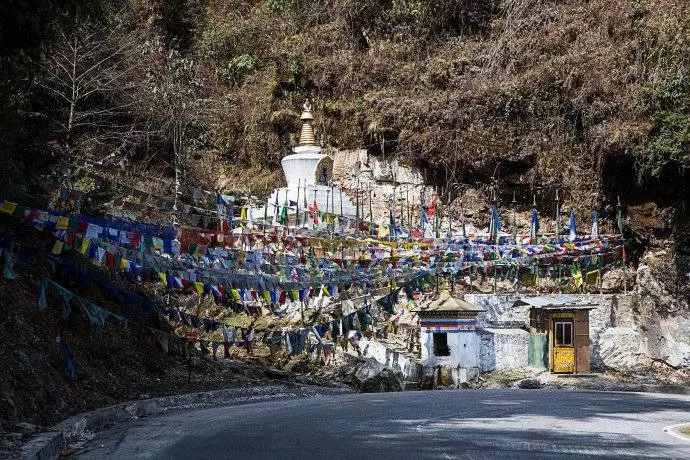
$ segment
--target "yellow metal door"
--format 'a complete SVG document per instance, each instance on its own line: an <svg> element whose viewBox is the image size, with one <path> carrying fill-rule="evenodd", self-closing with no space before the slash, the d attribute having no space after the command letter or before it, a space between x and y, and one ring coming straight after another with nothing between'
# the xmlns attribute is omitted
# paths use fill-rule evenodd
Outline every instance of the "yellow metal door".
<svg viewBox="0 0 690 460"><path fill-rule="evenodd" d="M554 347L553 360L553 373L573 373L575 369L575 349L572 347Z"/></svg>
<svg viewBox="0 0 690 460"><path fill-rule="evenodd" d="M575 373L575 364L574 331L574 326L573 321L569 318L559 318L554 319L553 330L553 367L552 371L555 373Z"/></svg>

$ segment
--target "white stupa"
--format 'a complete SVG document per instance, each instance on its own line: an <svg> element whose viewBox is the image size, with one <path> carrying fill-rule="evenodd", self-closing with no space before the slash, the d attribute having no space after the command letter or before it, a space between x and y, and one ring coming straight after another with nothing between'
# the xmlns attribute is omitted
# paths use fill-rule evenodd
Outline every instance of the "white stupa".
<svg viewBox="0 0 690 460"><path fill-rule="evenodd" d="M301 216L305 210L305 201L310 208L316 200L319 211L341 215L355 217L356 209L347 195L339 187L332 186L333 160L328 155L321 153L322 149L316 144L312 124L313 118L311 104L307 101L304 105L301 116L302 124L299 145L293 148L294 153L284 157L281 163L288 186L274 190L268 200L268 215L269 219L280 213L285 203L289 204L289 215L295 216L297 202ZM276 211L276 201L279 205Z"/></svg>

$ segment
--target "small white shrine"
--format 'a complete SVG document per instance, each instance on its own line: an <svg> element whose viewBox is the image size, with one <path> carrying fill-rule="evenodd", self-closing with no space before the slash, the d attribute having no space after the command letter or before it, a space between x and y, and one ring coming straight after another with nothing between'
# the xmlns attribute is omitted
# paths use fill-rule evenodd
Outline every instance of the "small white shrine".
<svg viewBox="0 0 690 460"><path fill-rule="evenodd" d="M322 148L316 144L312 123L313 119L311 104L307 101L304 105L301 116L302 124L299 145L293 148L294 153L284 157L281 162L287 183L287 187L275 189L268 200L268 211L267 216L271 219L280 214L284 205L288 202L288 214L294 216L298 206L301 214L305 211L305 201L310 208L316 202L320 212L325 212L352 217L356 215L356 208L346 194L339 188L332 185L333 161L328 155L322 153Z"/></svg>
<svg viewBox="0 0 690 460"><path fill-rule="evenodd" d="M449 373L455 384L459 384L478 375L480 371L480 349L481 341L478 329L478 314L485 310L452 295L449 286L440 292L437 297L427 304L416 309L420 319L421 332L420 336L421 348L421 359L425 374L433 373L437 371Z"/></svg>

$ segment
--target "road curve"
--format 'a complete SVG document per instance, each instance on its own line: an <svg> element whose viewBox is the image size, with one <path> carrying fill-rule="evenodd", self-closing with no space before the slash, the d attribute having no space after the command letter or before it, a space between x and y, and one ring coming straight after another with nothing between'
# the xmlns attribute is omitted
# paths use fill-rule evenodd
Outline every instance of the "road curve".
<svg viewBox="0 0 690 460"><path fill-rule="evenodd" d="M79 459L126 458L179 459L270 459L289 458L310 459L397 458L566 458L599 457L690 458L690 443L663 433L664 426L690 421L690 398L685 396L632 393L611 393L532 390L467 390L451 391L355 394L275 401L238 406L180 411L126 423L100 433L77 454Z"/></svg>

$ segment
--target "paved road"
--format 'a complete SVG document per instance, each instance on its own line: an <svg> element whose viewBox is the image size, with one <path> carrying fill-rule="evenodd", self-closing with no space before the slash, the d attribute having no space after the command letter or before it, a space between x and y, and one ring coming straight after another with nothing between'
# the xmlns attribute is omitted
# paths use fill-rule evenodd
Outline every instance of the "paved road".
<svg viewBox="0 0 690 460"><path fill-rule="evenodd" d="M690 397L633 393L608 393L531 390L468 390L374 394L355 394L266 402L233 407L191 410L136 420L98 434L77 457L83 459L110 458L201 459L277 459L286 458L305 459L436 458L565 458L594 457L690 458L690 443L670 436L662 431L665 426L690 421Z"/></svg>

